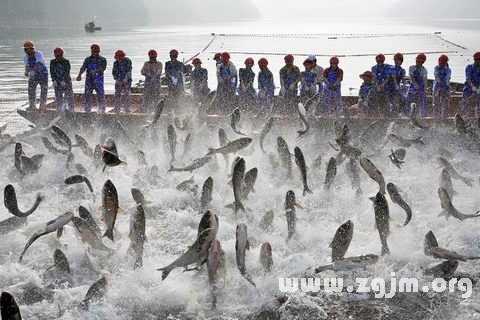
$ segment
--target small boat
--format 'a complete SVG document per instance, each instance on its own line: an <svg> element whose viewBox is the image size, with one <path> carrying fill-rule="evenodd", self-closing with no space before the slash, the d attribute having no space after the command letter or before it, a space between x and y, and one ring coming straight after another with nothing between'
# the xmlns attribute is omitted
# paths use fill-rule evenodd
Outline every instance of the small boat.
<svg viewBox="0 0 480 320"><path fill-rule="evenodd" d="M93 20L93 21L85 23L85 27L84 25L85 31L93 33L93 32L97 31L101 31L102 28L100 27L96 27L95 22L95 20Z"/></svg>

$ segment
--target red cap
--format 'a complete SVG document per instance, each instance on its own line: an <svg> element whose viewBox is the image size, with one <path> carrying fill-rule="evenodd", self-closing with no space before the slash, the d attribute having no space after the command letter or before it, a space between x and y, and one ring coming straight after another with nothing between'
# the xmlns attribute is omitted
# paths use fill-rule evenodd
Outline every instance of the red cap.
<svg viewBox="0 0 480 320"><path fill-rule="evenodd" d="M157 57L157 53L156 50L152 49L148 51L148 54L149 58L155 58Z"/></svg>
<svg viewBox="0 0 480 320"><path fill-rule="evenodd" d="M288 54L284 57L284 61L287 62L293 62L294 60L294 59L293 55L289 54Z"/></svg>
<svg viewBox="0 0 480 320"><path fill-rule="evenodd" d="M473 59L478 61L479 59L480 61L480 52L476 52L473 56Z"/></svg>
<svg viewBox="0 0 480 320"><path fill-rule="evenodd" d="M425 62L426 60L426 55L422 53L420 54L418 54L416 58L416 61L419 62Z"/></svg>
<svg viewBox="0 0 480 320"><path fill-rule="evenodd" d="M307 58L307 59L304 60L303 65L305 66L313 64L313 61L312 60Z"/></svg>
<svg viewBox="0 0 480 320"><path fill-rule="evenodd" d="M403 54L401 53L396 53L394 56L394 60L399 60L403 61L404 59Z"/></svg>
<svg viewBox="0 0 480 320"><path fill-rule="evenodd" d="M376 62L379 63L383 63L385 60L385 56L382 54L378 54L375 58Z"/></svg>
<svg viewBox="0 0 480 320"><path fill-rule="evenodd" d="M118 50L115 52L114 59L116 60L120 60L124 59L126 55L124 51L122 50Z"/></svg>
<svg viewBox="0 0 480 320"><path fill-rule="evenodd" d="M438 63L441 64L446 64L449 60L448 56L443 54L444 55L441 55L438 59Z"/></svg>
<svg viewBox="0 0 480 320"><path fill-rule="evenodd" d="M64 50L60 47L56 47L58 48L55 48L53 52L55 57L62 57L64 54Z"/></svg>
<svg viewBox="0 0 480 320"><path fill-rule="evenodd" d="M221 58L221 53L216 53L213 58L215 60L220 60Z"/></svg>
<svg viewBox="0 0 480 320"><path fill-rule="evenodd" d="M199 58L195 58L192 60L192 64L194 65L198 64L202 64L202 62Z"/></svg>
<svg viewBox="0 0 480 320"><path fill-rule="evenodd" d="M332 64L333 62L333 64L337 64L337 65L339 64L339 60L338 57L334 56L336 57L331 57L329 62Z"/></svg>
<svg viewBox="0 0 480 320"><path fill-rule="evenodd" d="M268 64L268 60L266 58L262 58L258 60L258 65L261 66L267 66Z"/></svg>
<svg viewBox="0 0 480 320"><path fill-rule="evenodd" d="M178 56L178 51L176 49L172 49L169 54L171 58L172 57L177 58Z"/></svg>
<svg viewBox="0 0 480 320"><path fill-rule="evenodd" d="M245 60L245 65L248 66L252 66L254 65L254 61L253 58L250 57Z"/></svg>
<svg viewBox="0 0 480 320"><path fill-rule="evenodd" d="M228 52L224 52L222 53L221 54L221 60L227 62L230 60L230 56Z"/></svg>
<svg viewBox="0 0 480 320"><path fill-rule="evenodd" d="M359 75L360 77L360 78L364 79L362 78L373 78L374 76L374 74L370 71L366 71Z"/></svg>
<svg viewBox="0 0 480 320"><path fill-rule="evenodd" d="M96 53L100 52L100 46L98 44L94 43L95 44L92 44L90 48L92 50L90 51L96 52L98 52Z"/></svg>

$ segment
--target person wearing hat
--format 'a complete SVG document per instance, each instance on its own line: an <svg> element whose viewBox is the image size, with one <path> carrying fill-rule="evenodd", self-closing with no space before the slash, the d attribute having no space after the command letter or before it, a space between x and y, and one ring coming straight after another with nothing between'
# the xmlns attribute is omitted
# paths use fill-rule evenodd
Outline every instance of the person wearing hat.
<svg viewBox="0 0 480 320"><path fill-rule="evenodd" d="M298 90L298 84L301 80L301 73L299 68L293 64L294 60L293 55L289 54L284 57L285 66L280 69L280 94L284 100L284 112L289 113L294 113L296 109L297 98Z"/></svg>
<svg viewBox="0 0 480 320"><path fill-rule="evenodd" d="M178 56L178 52L176 49L172 49L169 53L170 57L170 61L165 62L165 74L167 83L168 91L168 98L171 110L171 111L176 110L178 106L179 100L184 94L184 85L183 76L184 64L177 60Z"/></svg>
<svg viewBox="0 0 480 320"><path fill-rule="evenodd" d="M301 102L304 103L310 98L314 96L317 92L317 74L313 70L313 61L307 58L303 63L305 70L301 72L300 98Z"/></svg>
<svg viewBox="0 0 480 320"><path fill-rule="evenodd" d="M261 111L265 108L268 114L271 114L273 109L274 103L274 93L275 87L274 80L272 72L268 68L268 61L265 57L258 60L258 63L260 70L258 74L258 103L260 111Z"/></svg>
<svg viewBox="0 0 480 320"><path fill-rule="evenodd" d="M234 64L230 60L230 54L227 52L223 52L221 55L221 64L217 65L217 69L216 73L217 79L217 99L222 112L225 114L231 114L233 107L236 103L235 94L238 79L237 70Z"/></svg>
<svg viewBox="0 0 480 320"><path fill-rule="evenodd" d="M428 111L426 101L426 93L428 72L426 68L422 65L426 62L426 55L422 53L417 55L415 65L410 66L409 70L409 74L411 81L408 91L407 99L408 105L407 107L411 107L411 103L416 103L418 108L420 117L425 117L428 115Z"/></svg>
<svg viewBox="0 0 480 320"><path fill-rule="evenodd" d="M202 61L198 58L194 58L192 62L194 68L191 74L192 90L192 97L194 102L198 103L202 102L205 97L209 94L210 90L208 87L208 73L207 69L201 67Z"/></svg>
<svg viewBox="0 0 480 320"><path fill-rule="evenodd" d="M399 116L404 116L408 113L406 109L406 90L407 88L405 80L406 80L406 71L402 66L404 58L402 53L396 53L393 58L394 64L391 70L394 87L393 95L392 98L392 102L393 106L398 110Z"/></svg>
<svg viewBox="0 0 480 320"><path fill-rule="evenodd" d="M221 53L217 52L214 56L213 59L215 61L216 65L217 66L222 63L221 58Z"/></svg>
<svg viewBox="0 0 480 320"><path fill-rule="evenodd" d="M448 65L449 57L443 54L438 58L438 65L434 69L434 75L435 79L433 85L433 91L432 95L433 99L433 112L443 118L447 116L450 112L450 88L451 70Z"/></svg>
<svg viewBox="0 0 480 320"><path fill-rule="evenodd" d="M317 59L315 55L312 55L308 56L308 59L312 61L312 71L316 73L317 77L317 83L318 89L317 87L317 92L321 95L323 91L322 81L323 71L324 73L324 68L317 64Z"/></svg>
<svg viewBox="0 0 480 320"><path fill-rule="evenodd" d="M28 77L28 88L29 108L35 109L36 103L36 89L39 84L40 86L40 109L46 108L46 103L48 91L48 72L43 55L40 51L35 51L35 45L32 41L28 40L24 42L23 48L25 53L24 59L25 71L25 76Z"/></svg>
<svg viewBox="0 0 480 320"><path fill-rule="evenodd" d="M326 68L322 77L324 85L323 92L322 102L323 108L322 113L326 114L334 112L338 116L343 114L343 103L341 93L341 83L343 80L343 70L338 67L339 61L338 57L331 57L329 63L330 61L330 67Z"/></svg>
<svg viewBox="0 0 480 320"><path fill-rule="evenodd" d="M104 87L104 72L107 66L107 61L104 57L100 55L100 46L97 44L92 44L90 48L91 50L91 55L85 59L80 70L76 80L81 81L83 73L86 71L84 100L84 108L85 112L91 112L91 97L94 90L95 90L97 97L97 111L103 113L105 112L106 105Z"/></svg>
<svg viewBox="0 0 480 320"><path fill-rule="evenodd" d="M238 88L239 102L240 106L247 110L251 111L256 103L257 98L255 89L253 85L255 78L255 74L252 69L254 62L253 58L247 58L245 61L245 68L239 68L239 81L240 83Z"/></svg>
<svg viewBox="0 0 480 320"><path fill-rule="evenodd" d="M145 78L143 96L142 112L148 112L152 111L160 99L161 77L163 69L163 66L161 62L157 60L157 51L153 49L148 51L148 56L149 60L145 62L141 70L141 73Z"/></svg>
<svg viewBox="0 0 480 320"><path fill-rule="evenodd" d="M462 111L464 114L472 116L473 115L478 118L480 117L480 52L476 52L473 56L474 63L467 66L465 70L466 79L462 93Z"/></svg>
<svg viewBox="0 0 480 320"><path fill-rule="evenodd" d="M53 52L55 58L50 61L50 75L53 83L55 94L55 102L57 111L74 111L74 99L72 83L70 72L71 68L70 61L64 58L64 51L61 47L56 47Z"/></svg>
<svg viewBox="0 0 480 320"><path fill-rule="evenodd" d="M388 116L393 116L393 107L392 100L394 89L394 84L393 79L391 75L392 71L392 67L389 65L384 63L385 61L385 56L382 54L378 54L375 58L376 64L370 68L374 76L375 88L379 106L383 106L381 110L376 111L381 112Z"/></svg>
<svg viewBox="0 0 480 320"><path fill-rule="evenodd" d="M375 84L375 75L370 71L366 71L358 76L364 81L360 87L358 95L359 99L357 105L366 115L370 116L374 115L375 111L374 101L375 89L374 90Z"/></svg>
<svg viewBox="0 0 480 320"><path fill-rule="evenodd" d="M114 111L117 113L119 113L123 105L124 113L130 113L130 95L132 80L132 63L130 59L126 57L126 53L122 50L116 50L114 57L115 61L113 65L112 74L115 81L115 88Z"/></svg>

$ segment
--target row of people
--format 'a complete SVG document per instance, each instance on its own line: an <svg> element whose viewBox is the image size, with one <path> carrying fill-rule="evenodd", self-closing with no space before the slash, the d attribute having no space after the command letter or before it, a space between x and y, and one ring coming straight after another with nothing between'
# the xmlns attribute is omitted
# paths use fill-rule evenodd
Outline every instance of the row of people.
<svg viewBox="0 0 480 320"><path fill-rule="evenodd" d="M379 53L375 58L376 64L359 76L363 81L359 91L358 108L367 115L396 116L406 115L411 102L417 103L421 117L431 115L445 117L450 109L450 86L451 70L448 65L448 57L442 54L438 59L438 65L434 68L433 107L430 111L426 102L428 72L424 66L426 54L419 54L416 58L416 64L407 69L411 85L406 85L406 72L402 65L404 58L400 52L394 55L394 65L385 64L385 55ZM318 115L333 113L340 115L344 112L341 92L341 83L343 79L343 71L339 66L338 56L329 59L330 66L325 69L318 65L315 56L310 56L303 61L304 71L295 66L293 55L289 54L284 57L285 66L279 70L281 103L278 112L293 112L298 99L304 102L315 96L319 97ZM274 105L274 96L275 86L273 74L268 68L268 60L264 58L258 59L258 92L254 86L255 74L252 68L256 62L251 58L245 59L245 68L240 68L238 74L228 52L215 54L218 104L224 113L230 112L237 99L241 106L253 108L261 107L271 112ZM201 102L210 91L208 84L208 71L202 67L202 62L198 57L192 60L193 70L189 70L178 59L178 50L172 49L164 70L161 62L157 60L157 53L154 49L148 52L149 60L144 63L140 73L145 77L143 110L150 111L160 98L163 70L165 74L165 82L168 88L168 98L172 108L176 107L184 92L184 77L186 72L191 80L192 97L195 102ZM95 90L98 101L98 112L105 112L104 74L108 61L100 55L100 45L91 44L91 55L84 60L76 80L81 81L85 72L84 111L91 112L91 95ZM48 71L42 54L36 50L33 41L26 41L24 45L25 55L25 74L29 79L28 90L30 107L35 108L36 86L41 85L40 108L45 108L48 86ZM64 58L63 48L55 48L54 53L55 58L50 63L50 73L55 91L55 99L58 109L62 109L65 104L71 108L74 104L72 82L70 75L70 62ZM115 52L112 74L115 81L115 95L114 110L119 113L122 108L126 112L130 112L129 96L132 84L132 62L121 49ZM463 91L462 107L464 112L480 116L480 51L473 55L474 63L466 67L466 79Z"/></svg>

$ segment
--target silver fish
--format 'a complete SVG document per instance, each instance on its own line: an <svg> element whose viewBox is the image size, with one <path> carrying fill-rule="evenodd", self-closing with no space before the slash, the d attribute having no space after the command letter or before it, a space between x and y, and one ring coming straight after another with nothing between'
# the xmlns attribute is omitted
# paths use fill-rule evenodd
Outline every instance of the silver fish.
<svg viewBox="0 0 480 320"><path fill-rule="evenodd" d="M409 223L412 217L412 211L409 205L402 197L398 190L397 186L392 183L388 183L387 186L387 190L389 195L392 202L398 205L403 209L404 209L407 215L404 225L405 226Z"/></svg>
<svg viewBox="0 0 480 320"><path fill-rule="evenodd" d="M4 204L8 211L15 216L20 217L27 217L36 211L36 210L40 204L45 198L38 193L34 204L31 209L27 210L28 211L23 212L18 208L18 204L15 190L13 186L10 184L5 187L4 192Z"/></svg>
<svg viewBox="0 0 480 320"><path fill-rule="evenodd" d="M290 179L292 178L292 167L291 154L289 150L288 145L285 140L281 137L277 137L277 149L282 165L282 167L286 169L287 174L287 178Z"/></svg>
<svg viewBox="0 0 480 320"><path fill-rule="evenodd" d="M217 153L226 154L231 153L235 153L247 147L252 141L252 139L250 138L244 137L246 138L241 138L230 142L225 145L225 146L218 148L209 148L207 155L212 155Z"/></svg>
<svg viewBox="0 0 480 320"><path fill-rule="evenodd" d="M162 271L162 281L166 278L172 270L179 267L183 267L187 268L189 265L196 264L200 266L207 261L208 251L212 242L216 237L218 229L218 218L214 213L207 209L200 222L196 241L190 246L188 250L172 263L166 267L157 269L158 271Z"/></svg>
<svg viewBox="0 0 480 320"><path fill-rule="evenodd" d="M382 248L382 256L386 254L391 254L388 246L387 239L390 233L389 222L390 217L389 214L389 210L388 203L384 195L380 192L378 192L374 200L374 207L376 227L377 227L380 237Z"/></svg>
<svg viewBox="0 0 480 320"><path fill-rule="evenodd" d="M46 227L34 233L27 242L23 251L20 256L19 261L20 262L22 261L23 257L27 250L33 243L35 241L42 236L57 231L57 237L61 236L63 232L63 227L73 219L74 213L72 212L67 212L62 215L51 221L47 222Z"/></svg>
<svg viewBox="0 0 480 320"><path fill-rule="evenodd" d="M260 255L259 260L262 266L265 273L271 272L273 267L272 248L270 244L271 243L266 242L262 244L260 251Z"/></svg>
<svg viewBox="0 0 480 320"><path fill-rule="evenodd" d="M330 245L332 249L332 261L334 262L343 259L348 249L351 242L353 236L354 226L353 221L349 220L343 224L338 228L336 232L333 240Z"/></svg>
<svg viewBox="0 0 480 320"><path fill-rule="evenodd" d="M379 191L381 194L385 194L385 187L386 187L384 178L382 174L372 162L367 158L361 158L360 160L360 164L361 166L369 176L372 179L378 183L379 187Z"/></svg>
<svg viewBox="0 0 480 320"><path fill-rule="evenodd" d="M265 124L262 129L260 133L259 140L261 149L265 154L264 146L264 142L265 138L271 130L273 126L274 122L274 118L272 117L270 117Z"/></svg>
<svg viewBox="0 0 480 320"><path fill-rule="evenodd" d="M374 254L369 254L365 255L353 257L350 257L335 261L331 264L315 268L315 273L319 273L328 270L337 271L335 272L342 271L349 271L367 267L368 266L377 263L379 259L379 256Z"/></svg>
<svg viewBox="0 0 480 320"><path fill-rule="evenodd" d="M146 240L145 229L146 231L146 223L145 214L143 209L141 205L137 205L136 211L132 214L130 221L130 230L129 237L131 241L130 245L127 252L134 257L134 269L141 268L143 265L143 247Z"/></svg>
<svg viewBox="0 0 480 320"><path fill-rule="evenodd" d="M236 229L236 241L235 245L236 255L236 260L237 266L241 274L254 286L256 286L251 277L247 272L246 268L245 261L246 250L249 250L250 248L247 231L247 226L243 223L238 223Z"/></svg>
<svg viewBox="0 0 480 320"><path fill-rule="evenodd" d="M106 224L107 229L102 237L107 237L114 242L113 232L116 220L119 207L118 198L118 194L116 188L113 183L109 180L107 180L104 185L102 189L102 221Z"/></svg>
<svg viewBox="0 0 480 320"><path fill-rule="evenodd" d="M300 171L303 184L303 196L305 196L307 192L308 193L313 193L308 186L307 179L307 170L305 160L303 154L303 153L299 147L295 147L294 149L295 161Z"/></svg>
<svg viewBox="0 0 480 320"><path fill-rule="evenodd" d="M337 173L337 163L335 158L331 157L329 161L327 166L326 175L325 179L324 184L325 189L329 190L331 187L334 181L335 177Z"/></svg>
<svg viewBox="0 0 480 320"><path fill-rule="evenodd" d="M94 191L92 186L88 178L82 175L75 175L65 179L64 183L68 185L81 183L85 183L89 189L92 194Z"/></svg>
<svg viewBox="0 0 480 320"><path fill-rule="evenodd" d="M208 163L209 163L212 158L211 156L206 156L204 157L195 159L189 164L183 167L174 167L171 163L170 165L170 169L167 171L170 172L175 171L180 172L185 171L190 173L197 169L202 167Z"/></svg>

